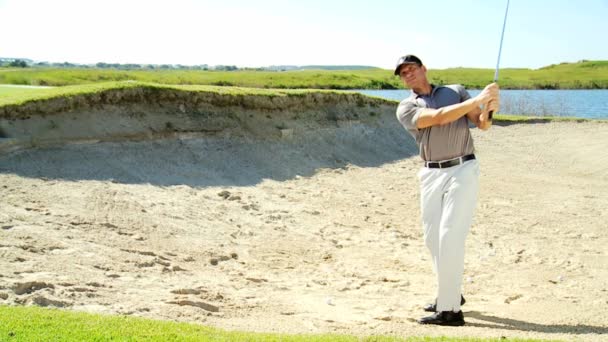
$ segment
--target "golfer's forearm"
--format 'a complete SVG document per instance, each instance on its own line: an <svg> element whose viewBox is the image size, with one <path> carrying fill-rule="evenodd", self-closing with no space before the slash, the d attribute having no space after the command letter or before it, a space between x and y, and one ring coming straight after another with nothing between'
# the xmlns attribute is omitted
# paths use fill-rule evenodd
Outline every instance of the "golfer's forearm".
<svg viewBox="0 0 608 342"><path fill-rule="evenodd" d="M478 106L478 104L474 97L463 102L436 109L425 108L419 115L417 123L418 128L425 128L430 126L447 124L456 120L465 115Z"/></svg>

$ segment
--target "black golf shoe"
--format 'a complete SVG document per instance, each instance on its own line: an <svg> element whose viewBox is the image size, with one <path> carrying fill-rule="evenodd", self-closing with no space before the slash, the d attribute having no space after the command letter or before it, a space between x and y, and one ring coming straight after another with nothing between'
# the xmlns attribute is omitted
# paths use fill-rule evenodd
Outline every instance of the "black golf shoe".
<svg viewBox="0 0 608 342"><path fill-rule="evenodd" d="M418 320L418 323L425 325L429 324L447 326L461 326L465 325L464 317L462 311L455 312L451 311L440 311L442 312L437 312L430 316L424 317Z"/></svg>
<svg viewBox="0 0 608 342"><path fill-rule="evenodd" d="M436 312L437 310L436 306L437 302L437 300L434 301L436 302L429 304L427 304L423 309L428 312ZM461 300L460 305L463 305L467 302L461 294Z"/></svg>

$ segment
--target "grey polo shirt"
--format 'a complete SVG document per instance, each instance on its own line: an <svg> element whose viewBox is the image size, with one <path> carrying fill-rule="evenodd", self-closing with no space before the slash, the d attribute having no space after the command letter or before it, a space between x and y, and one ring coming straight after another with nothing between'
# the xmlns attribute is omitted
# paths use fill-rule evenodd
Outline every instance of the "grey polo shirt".
<svg viewBox="0 0 608 342"><path fill-rule="evenodd" d="M473 153L474 149L473 140L470 133L468 119L466 115L448 124L432 126L420 129L417 128L417 121L421 111L425 108L431 108L435 109L459 103L472 98L462 85L449 85L447 86L433 86L430 95L418 95L412 91L410 96L401 102L397 110L396 115L399 121L414 138L419 147L421 158L426 161L438 161L450 159Z"/></svg>

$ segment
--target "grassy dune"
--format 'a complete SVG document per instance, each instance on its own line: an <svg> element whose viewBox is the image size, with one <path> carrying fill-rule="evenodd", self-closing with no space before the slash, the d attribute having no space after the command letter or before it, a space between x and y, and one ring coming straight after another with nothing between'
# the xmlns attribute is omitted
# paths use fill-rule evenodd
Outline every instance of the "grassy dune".
<svg viewBox="0 0 608 342"><path fill-rule="evenodd" d="M204 85L184 85L162 84L145 82L127 81L114 81L109 82L86 84L60 87L38 88L26 88L8 87L0 86L0 107L12 105L20 105L28 102L56 98L70 98L79 95L94 94L112 90L121 90L136 88L171 89L198 92L211 92L223 95L235 95L233 96L248 95L283 96L291 95L295 96L312 92L311 90L299 89L280 90L278 89L267 89L236 87L228 87ZM315 91L332 92L327 90L317 90Z"/></svg>
<svg viewBox="0 0 608 342"><path fill-rule="evenodd" d="M82 68L66 69L33 68L25 69L0 69L0 84L42 85L59 86L129 80L167 84L233 86L263 88L304 88L327 89L397 89L402 87L400 80L392 74L391 70L378 69L358 70L309 70L278 72L256 71L237 71L225 72L221 71L179 70L137 70L91 69ZM608 89L608 61L587 61L576 63L564 63L534 70L530 69L500 69L500 81L502 89ZM468 88L481 88L491 81L495 71L490 69L452 68L450 69L430 69L428 74L431 81L437 84L461 83Z"/></svg>
<svg viewBox="0 0 608 342"><path fill-rule="evenodd" d="M130 81L123 82L108 82L60 87L40 88L24 88L0 85L0 113L13 108L54 99L65 99L69 102L80 96L99 95L117 91L132 89L142 89L160 91L174 91L211 93L221 95L230 95L240 99L246 96L302 96L313 93L334 94L338 97L348 95L367 100L376 104L385 103L393 103L396 107L398 102L390 100L367 96L354 92L349 92L334 90L297 89L267 89L236 87L229 87L202 85L172 85ZM554 121L574 121L578 122L589 121L588 119L564 117L535 117L516 115L499 114L494 116L494 122L515 123L532 123ZM77 106L79 101L73 101L73 105Z"/></svg>

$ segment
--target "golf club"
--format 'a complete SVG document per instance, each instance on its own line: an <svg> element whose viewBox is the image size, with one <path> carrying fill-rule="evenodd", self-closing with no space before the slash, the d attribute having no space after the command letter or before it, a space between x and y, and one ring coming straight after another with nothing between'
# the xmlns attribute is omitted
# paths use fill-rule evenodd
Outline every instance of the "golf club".
<svg viewBox="0 0 608 342"><path fill-rule="evenodd" d="M507 5L506 7L502 30L500 42L498 55L494 78L493 82L497 82L498 80L499 71L499 67L503 42L505 29L509 5L509 0L507 0ZM489 119L492 119L493 115L493 111L489 111Z"/></svg>

